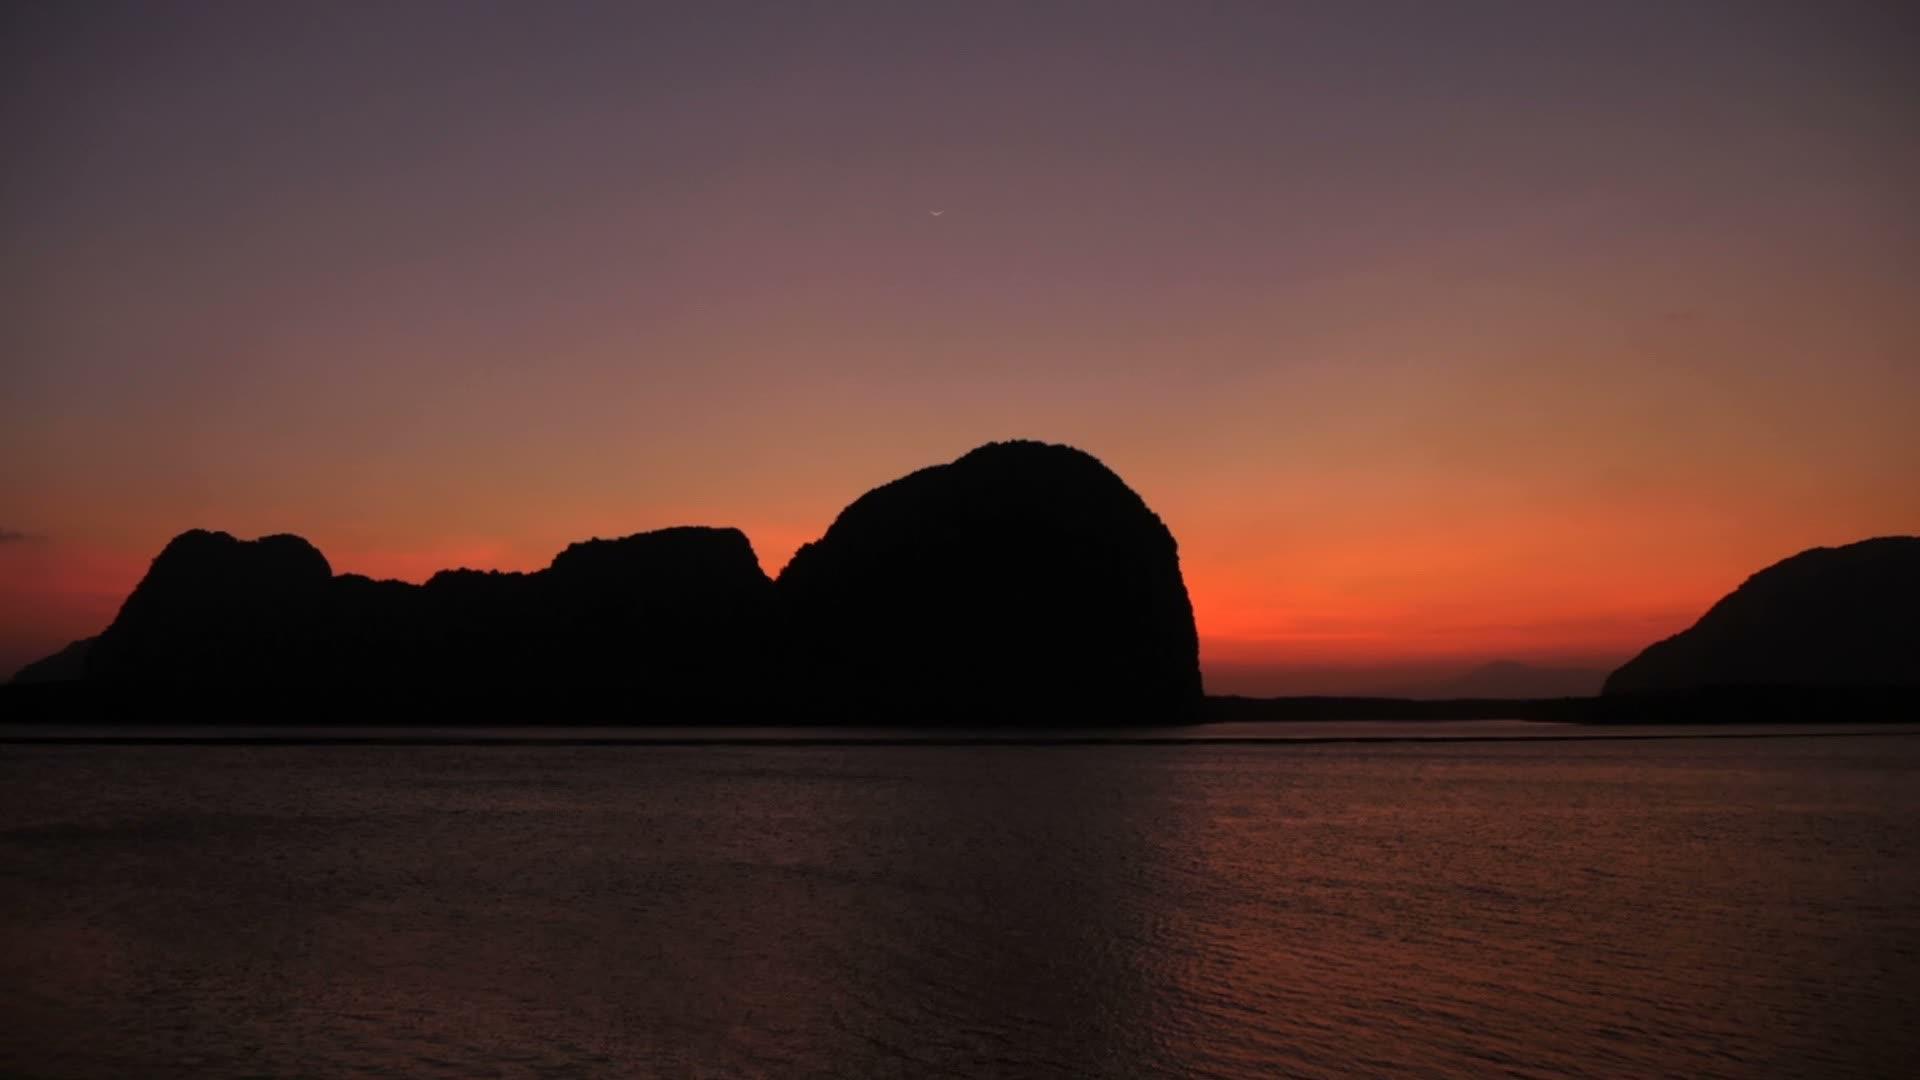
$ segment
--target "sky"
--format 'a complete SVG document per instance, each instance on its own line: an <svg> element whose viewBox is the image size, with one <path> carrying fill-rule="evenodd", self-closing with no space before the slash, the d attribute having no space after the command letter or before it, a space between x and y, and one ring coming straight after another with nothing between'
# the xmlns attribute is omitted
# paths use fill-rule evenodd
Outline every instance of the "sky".
<svg viewBox="0 0 1920 1080"><path fill-rule="evenodd" d="M687 523L742 527L770 574L869 487L993 439L1032 437L1088 449L1140 492L1178 537L1210 691L1359 692L1493 659L1607 668L1687 624L1754 570L1806 548L1920 528L1920 13L1909 3L1302 3L409 3L7 5L0 49L0 674L104 626L167 538L190 527L308 536L340 571L421 580L441 566L537 569L569 541Z"/></svg>

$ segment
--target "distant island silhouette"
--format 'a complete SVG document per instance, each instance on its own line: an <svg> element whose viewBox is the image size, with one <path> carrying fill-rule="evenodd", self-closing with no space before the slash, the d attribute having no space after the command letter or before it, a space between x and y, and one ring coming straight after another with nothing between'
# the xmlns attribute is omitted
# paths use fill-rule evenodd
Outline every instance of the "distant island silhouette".
<svg viewBox="0 0 1920 1080"><path fill-rule="evenodd" d="M1689 629L1652 645L1607 677L1603 690L1606 695L1690 691L1715 687L1768 685L1818 688L1920 685L1920 537L1882 537L1837 547L1809 549L1762 570L1715 604Z"/></svg>
<svg viewBox="0 0 1920 1080"><path fill-rule="evenodd" d="M734 529L685 527L573 544L536 573L443 570L421 585L336 574L313 545L291 534L244 541L220 532L189 530L168 543L106 630L20 671L16 684L82 684L123 702L149 692L299 708L303 699L352 700L369 705L451 697L524 708L591 697L600 723L705 717L767 721L767 714L915 722L1180 720L1193 716L1202 699L1197 633L1172 534L1137 494L1094 457L1071 447L1018 440L987 445L879 487L849 505L820 539L802 547L776 581L764 574L745 535Z"/></svg>
<svg viewBox="0 0 1920 1080"><path fill-rule="evenodd" d="M1920 716L1920 537L1891 536L1804 551L1760 571L1715 604L1691 628L1650 646L1607 677L1596 714L1605 719L1681 720L1702 716L1732 720L1912 719Z"/></svg>
<svg viewBox="0 0 1920 1080"><path fill-rule="evenodd" d="M989 444L868 491L770 580L737 528L679 527L570 545L539 572L443 570L421 585L334 573L323 554L302 538L283 534L250 541L196 529L171 540L105 630L19 671L5 699L31 717L179 720L175 705L218 719L439 723L847 722L1071 725L1230 719L1445 719L1502 717L1603 722L1904 719L1920 700L1920 537L1889 537L1804 552L1757 573L1684 632L1650 646L1592 690L1599 673L1498 662L1400 697L1204 698L1197 632L1172 532L1132 489L1093 456L1068 446L1018 441Z"/></svg>

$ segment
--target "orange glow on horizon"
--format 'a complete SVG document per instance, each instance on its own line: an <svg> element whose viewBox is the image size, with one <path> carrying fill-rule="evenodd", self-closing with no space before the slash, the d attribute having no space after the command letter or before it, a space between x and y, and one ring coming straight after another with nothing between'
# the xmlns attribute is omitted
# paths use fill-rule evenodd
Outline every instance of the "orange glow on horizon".
<svg viewBox="0 0 1920 1080"><path fill-rule="evenodd" d="M1667 536L1659 559L1636 559L1648 543L1641 530L1620 524L1606 533L1607 514L1596 512L1517 527L1512 519L1460 524L1441 531L1345 541L1295 535L1291 543L1249 548L1244 534L1186 526L1181 533L1183 570L1193 599L1210 686L1222 692L1289 692L1299 670L1351 671L1362 688L1369 670L1461 668L1497 658L1608 669L1653 641L1682 629L1748 574L1803 547L1859 537L1807 535L1783 547L1724 528ZM38 541L0 547L0 598L15 615L0 642L14 665L47 653L69 639L99 632L145 570L148 554L101 547L76 552ZM535 571L571 540L633 532L601 524L548 542L471 539L441 546L402 547L331 541L325 533L308 534L339 572L420 582L442 568ZM831 514L812 527L781 523L743 526L769 576L776 574L799 545L823 531ZM722 523L698 518L645 525ZM290 529L231 530L243 537Z"/></svg>
<svg viewBox="0 0 1920 1080"><path fill-rule="evenodd" d="M443 566L535 570L571 541L684 524L740 526L771 574L862 491L990 440L1028 437L1085 448L1140 493L1177 536L1210 674L1281 689L1284 669L1541 658L1608 666L1689 622L1748 574L1805 548L1920 530L1919 117L1899 4L1838 19L1812 5L1773 5L1727 20L1659 5L1530 6L1429 18L1417 44L1340 5L1114 12L1091 35L1080 17L1042 5L890 5L849 15L764 11L750 34L734 18L614 4L592 14L462 11L241 5L188 34L162 4L78 17L55 5L21 23L5 198L0 386L0 674L102 627L165 540L189 527L307 536L340 571L419 581Z"/></svg>

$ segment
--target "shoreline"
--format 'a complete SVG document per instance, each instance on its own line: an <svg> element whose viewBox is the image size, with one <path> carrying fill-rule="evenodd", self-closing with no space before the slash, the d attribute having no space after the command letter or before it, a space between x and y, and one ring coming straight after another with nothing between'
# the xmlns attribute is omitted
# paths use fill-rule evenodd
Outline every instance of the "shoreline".
<svg viewBox="0 0 1920 1080"><path fill-rule="evenodd" d="M441 733L412 728L383 733L362 728L334 733L297 726L281 731L259 726L196 726L171 733L154 731L162 725L103 725L84 731L61 730L61 725L0 725L0 746L287 747L561 747L754 748L1198 746L1271 746L1611 742L1746 739L1897 737L1920 736L1920 723L1898 724L1824 723L1748 725L1732 731L1727 724L1697 724L1697 730L1674 730L1682 725L1590 726L1528 721L1487 722L1566 730L1418 731L1422 726L1445 727L1444 722L1404 721L1381 726L1405 729L1358 732L1124 732L1079 733L1064 731L950 733L934 729L900 728L830 734L806 734L804 729L768 729L761 733L694 733L685 729L632 727L581 730L567 734L535 734L526 726L470 726ZM1340 725L1341 720L1302 723L1303 726Z"/></svg>

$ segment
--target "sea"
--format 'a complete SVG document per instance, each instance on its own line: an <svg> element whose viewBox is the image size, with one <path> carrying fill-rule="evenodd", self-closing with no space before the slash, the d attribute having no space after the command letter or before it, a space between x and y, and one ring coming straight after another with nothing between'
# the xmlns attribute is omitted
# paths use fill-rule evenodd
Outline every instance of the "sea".
<svg viewBox="0 0 1920 1080"><path fill-rule="evenodd" d="M1920 1062L1920 726L1622 728L1489 723L1263 724L1043 733L898 729L139 729L0 728L0 1075L11 1077L1352 1077L1913 1077Z"/></svg>

